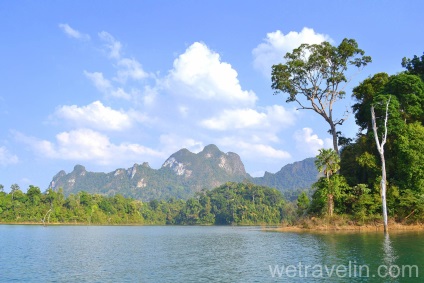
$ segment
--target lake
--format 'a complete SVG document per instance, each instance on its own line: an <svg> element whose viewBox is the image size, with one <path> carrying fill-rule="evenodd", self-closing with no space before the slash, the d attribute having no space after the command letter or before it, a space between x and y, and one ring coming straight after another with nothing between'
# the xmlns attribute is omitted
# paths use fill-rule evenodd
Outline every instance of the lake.
<svg viewBox="0 0 424 283"><path fill-rule="evenodd" d="M385 237L382 232L342 233L295 233L265 232L259 227L239 227L217 226L206 227L192 226L50 226L46 227L34 225L0 225L0 282L422 282L424 277L424 234L420 232L402 232L390 233L390 237Z"/></svg>

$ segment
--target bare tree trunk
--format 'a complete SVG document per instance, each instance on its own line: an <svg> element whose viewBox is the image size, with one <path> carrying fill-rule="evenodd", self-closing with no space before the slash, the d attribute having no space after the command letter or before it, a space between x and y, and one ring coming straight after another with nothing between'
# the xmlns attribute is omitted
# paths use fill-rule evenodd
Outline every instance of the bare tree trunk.
<svg viewBox="0 0 424 283"><path fill-rule="evenodd" d="M388 220L387 211L386 192L386 171L385 164L384 151L383 154L380 154L382 163L382 171L381 190L382 208L383 218L384 228L384 232L387 233L388 229Z"/></svg>
<svg viewBox="0 0 424 283"><path fill-rule="evenodd" d="M47 222L49 225L50 213L52 212L52 208L50 208L47 212L44 217L44 219L42 219L43 225L44 226L46 226L46 219L48 216Z"/></svg>
<svg viewBox="0 0 424 283"><path fill-rule="evenodd" d="M380 155L382 166L382 172L381 189L382 209L384 228L384 232L387 233L388 231L388 219L387 214L386 191L386 172L384 152L384 146L386 142L387 136L387 131L388 111L388 107L390 103L390 96L386 106L386 112L384 124L385 130L384 134L382 138L381 145L378 137L374 107L372 105L371 109L372 121L373 130L378 151Z"/></svg>
<svg viewBox="0 0 424 283"><path fill-rule="evenodd" d="M334 151L338 154L339 154L338 143L338 138L337 134L336 127L333 122L330 122L330 127L333 141L333 145Z"/></svg>

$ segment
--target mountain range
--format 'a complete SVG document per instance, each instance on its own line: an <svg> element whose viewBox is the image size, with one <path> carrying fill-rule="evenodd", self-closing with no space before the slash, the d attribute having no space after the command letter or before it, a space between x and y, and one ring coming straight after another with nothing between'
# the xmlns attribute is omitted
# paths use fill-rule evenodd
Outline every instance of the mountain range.
<svg viewBox="0 0 424 283"><path fill-rule="evenodd" d="M318 172L314 164L314 158L310 158L284 166L281 170L274 174L266 172L263 177L252 177L245 171L245 167L238 154L232 152L224 153L214 144L206 146L200 153L193 153L186 149L182 149L171 155L158 170L151 168L148 163L134 164L131 168L125 169L119 168L110 173L94 172L88 172L83 165L76 165L70 174L62 170L54 176L49 186L53 190L63 189L65 195L74 194L83 191L108 195L122 194L123 196L148 201L155 199L167 199L171 198L182 199L187 199L203 189L211 189L219 186L226 182L249 182L260 185L276 188L284 193L290 191L307 188L318 179Z"/></svg>

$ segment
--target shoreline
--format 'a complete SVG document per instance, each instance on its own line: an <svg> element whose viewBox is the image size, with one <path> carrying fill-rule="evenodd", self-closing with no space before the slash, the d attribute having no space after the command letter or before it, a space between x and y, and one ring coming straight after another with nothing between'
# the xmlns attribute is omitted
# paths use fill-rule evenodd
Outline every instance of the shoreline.
<svg viewBox="0 0 424 283"><path fill-rule="evenodd" d="M276 232L304 232L309 233L316 232L320 233L347 232L384 232L384 228L382 224L376 225L334 225L330 224L328 225L318 225L310 227L303 227L299 225L288 226L284 226L273 228L264 228L265 231ZM389 223L388 228L388 232L415 232L424 231L424 224L411 224Z"/></svg>
<svg viewBox="0 0 424 283"><path fill-rule="evenodd" d="M143 224L137 223L121 223L117 224L107 223L91 223L79 222L75 223L75 222L64 223L60 222L56 222L44 224L41 222L0 222L0 225L27 225L34 226L32 225L46 226L44 227L51 226L169 226L192 227L215 227L213 226L220 227L259 227L269 229L275 229L281 226L277 224L263 224L261 223L249 225L236 225L228 224L230 225L208 224L186 225L180 224L182 225L176 224L158 224L160 223L155 224L147 223Z"/></svg>
<svg viewBox="0 0 424 283"><path fill-rule="evenodd" d="M382 224L354 225L356 224L339 225L335 224L318 224L305 227L301 225L266 225L262 224L250 225L181 225L159 224L141 224L137 223L117 224L113 224L109 223L105 224L93 223L77 223L73 222L65 223L60 222L44 224L41 222L0 222L0 225L16 225L45 226L43 227L52 226L126 226L208 226L206 227L215 226L244 227L260 227L261 231L272 232L279 232L284 233L288 232L301 233L329 233L352 232L383 232L384 228ZM389 223L388 228L388 232L424 232L424 223L412 224Z"/></svg>

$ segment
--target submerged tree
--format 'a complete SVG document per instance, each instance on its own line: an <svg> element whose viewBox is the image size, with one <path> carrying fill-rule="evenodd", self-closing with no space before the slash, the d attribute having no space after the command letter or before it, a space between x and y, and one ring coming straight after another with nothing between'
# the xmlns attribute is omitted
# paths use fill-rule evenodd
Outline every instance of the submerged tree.
<svg viewBox="0 0 424 283"><path fill-rule="evenodd" d="M328 42L323 42L320 44L303 44L292 52L285 55L285 64L272 65L272 88L278 92L286 93L289 95L286 102L297 102L301 109L312 110L324 118L330 127L330 132L333 137L333 145L334 149L338 154L338 134L336 130L337 125L342 125L346 118L337 118L333 117L333 111L334 103L345 96L344 88L350 80L345 76L349 66L353 66L359 69L371 62L371 57L364 56L365 52L358 48L357 42L352 39L344 39L339 46L333 46ZM303 95L306 99L305 103L299 98Z"/></svg>
<svg viewBox="0 0 424 283"><path fill-rule="evenodd" d="M316 159L315 163L319 172L323 172L326 177L327 181L327 203L328 215L332 217L334 210L334 200L335 188L334 184L330 180L331 175L335 174L340 168L340 160L339 156L335 150L329 149L320 149L319 154Z"/></svg>
<svg viewBox="0 0 424 283"><path fill-rule="evenodd" d="M375 139L378 151L380 155L382 166L381 190L382 208L383 219L384 225L384 231L386 234L388 227L387 213L386 190L386 169L384 151L384 146L386 142L387 138L387 129L388 113L388 109L390 102L390 96L386 104L386 113L384 123L384 133L382 137L381 145L380 143L377 130L375 113L374 110L374 106L371 106L372 125Z"/></svg>

